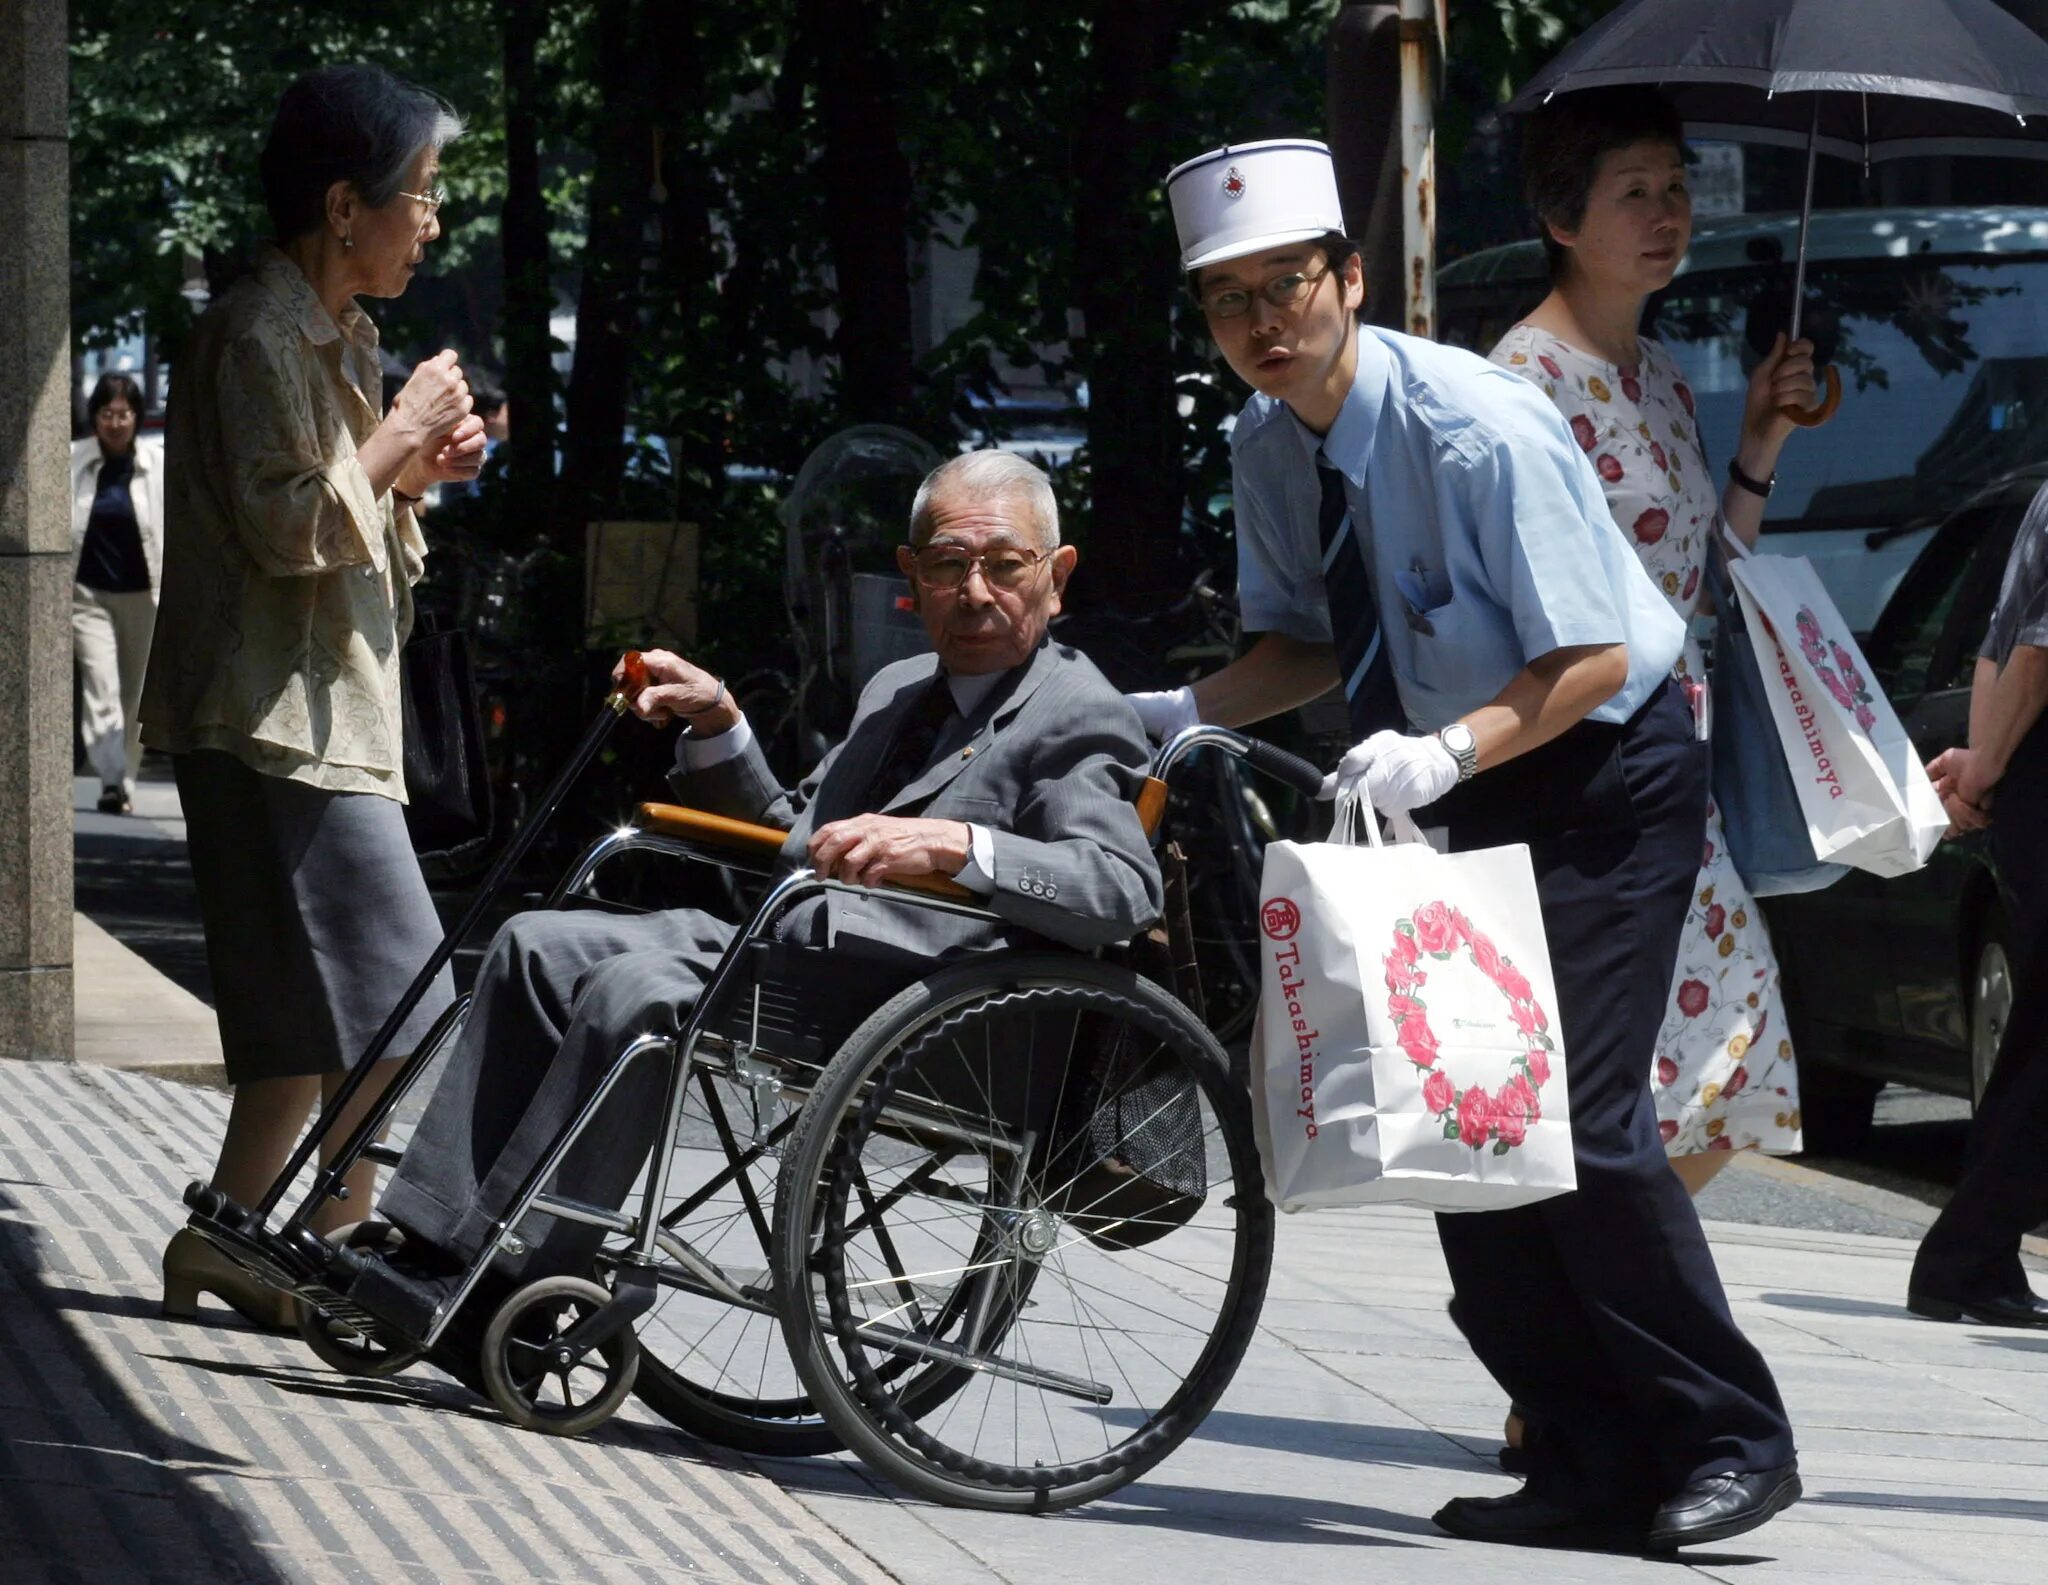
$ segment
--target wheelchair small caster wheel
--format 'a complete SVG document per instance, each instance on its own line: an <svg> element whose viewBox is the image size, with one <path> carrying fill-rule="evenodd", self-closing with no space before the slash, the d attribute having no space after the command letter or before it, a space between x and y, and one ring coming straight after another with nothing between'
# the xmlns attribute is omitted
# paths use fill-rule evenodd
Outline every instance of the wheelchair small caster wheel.
<svg viewBox="0 0 2048 1585"><path fill-rule="evenodd" d="M321 1361L341 1374L380 1379L400 1373L422 1358L422 1351L411 1347L394 1347L335 1315L301 1300L298 1306L298 1328L303 1341ZM386 1222L367 1220L336 1230L329 1241L346 1249L382 1252L401 1245L404 1236Z"/></svg>
<svg viewBox="0 0 2048 1585"><path fill-rule="evenodd" d="M484 1335L481 1364L488 1396L507 1418L523 1428L555 1435L579 1435L608 1419L630 1395L638 1370L640 1345L630 1329L622 1329L593 1350L577 1356L560 1347L560 1340L575 1326L610 1303L613 1295L602 1285L581 1277L555 1276L522 1287L496 1311Z"/></svg>

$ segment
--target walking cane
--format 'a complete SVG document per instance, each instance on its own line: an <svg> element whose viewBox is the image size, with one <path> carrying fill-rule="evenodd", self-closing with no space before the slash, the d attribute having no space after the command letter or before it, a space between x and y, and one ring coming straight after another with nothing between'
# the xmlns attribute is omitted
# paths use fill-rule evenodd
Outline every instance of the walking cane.
<svg viewBox="0 0 2048 1585"><path fill-rule="evenodd" d="M425 962L257 1206L244 1210L203 1180L193 1180L184 1193L185 1204L203 1218L234 1222L245 1235L258 1235L299 1171L303 1169L451 958L481 919L620 717L648 684L647 668L638 650L624 653L620 685L607 695L573 752L543 793L533 814L495 860L463 914ZM431 1058L463 1003L458 997L418 1045L332 1161L316 1177L312 1192L277 1235L287 1245L309 1254L307 1219L327 1198L345 1198L347 1191L342 1179L375 1140L417 1072Z"/></svg>

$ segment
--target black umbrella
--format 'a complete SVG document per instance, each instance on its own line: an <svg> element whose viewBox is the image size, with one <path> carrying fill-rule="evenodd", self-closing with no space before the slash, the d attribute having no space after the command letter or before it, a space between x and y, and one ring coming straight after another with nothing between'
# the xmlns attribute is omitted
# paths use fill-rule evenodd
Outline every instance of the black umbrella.
<svg viewBox="0 0 2048 1585"><path fill-rule="evenodd" d="M2048 39L2012 13L2043 18L2042 0L1632 0L1590 28L1529 82L1508 108L1527 113L1557 93L1622 84L1658 84L1670 96L1693 136L1789 144L1808 150L1790 334L1799 337L1815 157L1821 151L1866 162L1916 155L1989 154L2048 158ZM1791 415L1810 425L1826 421L1840 400L1839 375L1829 368L1827 398L1814 412Z"/></svg>

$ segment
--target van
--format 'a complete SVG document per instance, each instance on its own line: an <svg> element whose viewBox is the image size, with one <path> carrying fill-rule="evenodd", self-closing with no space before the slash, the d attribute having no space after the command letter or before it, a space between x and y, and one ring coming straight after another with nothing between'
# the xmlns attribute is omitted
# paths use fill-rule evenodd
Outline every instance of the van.
<svg viewBox="0 0 2048 1585"><path fill-rule="evenodd" d="M1866 632L1941 520L1987 484L2048 456L2048 208L2002 206L1839 210L1814 213L1809 236L1805 332L1840 373L1845 394L1832 421L1788 440L1764 522L1767 551L1808 556L1853 629ZM1734 453L1750 371L1789 318L1798 216L1769 214L1700 219L1673 283L1646 305L1644 329L1673 351L1694 393L1708 461L1719 472ZM1441 339L1483 354L1549 289L1543 248L1533 240L1466 256L1438 271Z"/></svg>

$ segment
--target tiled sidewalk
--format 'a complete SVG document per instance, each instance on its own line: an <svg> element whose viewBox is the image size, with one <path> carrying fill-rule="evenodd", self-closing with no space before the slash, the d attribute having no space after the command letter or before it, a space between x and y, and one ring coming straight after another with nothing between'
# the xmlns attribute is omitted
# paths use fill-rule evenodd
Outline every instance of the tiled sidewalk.
<svg viewBox="0 0 2048 1585"><path fill-rule="evenodd" d="M70 1582L592 1580L1013 1582L1017 1585L1231 1585L1284 1575L1289 1584L1460 1581L1501 1570L1527 1582L1671 1578L1674 1565L1597 1555L1481 1550L1437 1535L1426 1516L1448 1496L1510 1487L1490 1466L1502 1404L1444 1318L1445 1279L1428 1218L1409 1211L1285 1218L1265 1320L1233 1387L1199 1433L1148 1479L1090 1507L1049 1519L999 1517L901 1503L843 1459L758 1467L690 1442L633 1405L601 1431L573 1442L525 1434L430 1369L375 1383L334 1376L292 1339L160 1319L156 1267L185 1180L209 1160L227 1103L221 1092L103 1068L0 1064L0 1580ZM2037 1582L2048 1575L2048 1336L1920 1323L1899 1306L1910 1243L1895 1239L1718 1225L1710 1230L1741 1321L1772 1359L1797 1420L1810 1499L1761 1532L1680 1566L1714 1580Z"/></svg>

